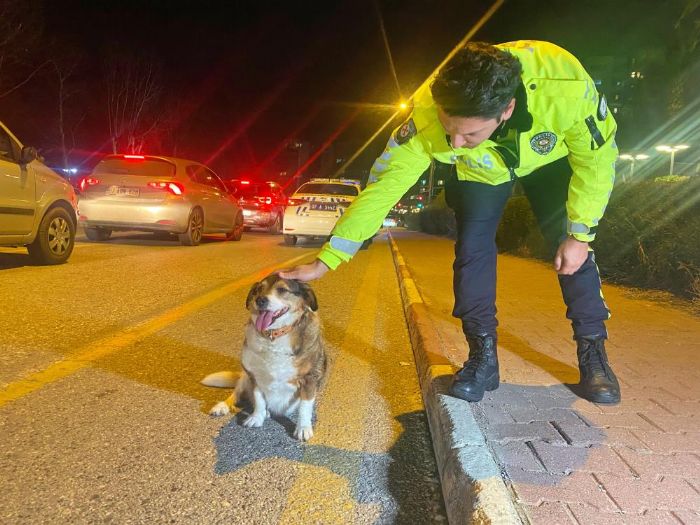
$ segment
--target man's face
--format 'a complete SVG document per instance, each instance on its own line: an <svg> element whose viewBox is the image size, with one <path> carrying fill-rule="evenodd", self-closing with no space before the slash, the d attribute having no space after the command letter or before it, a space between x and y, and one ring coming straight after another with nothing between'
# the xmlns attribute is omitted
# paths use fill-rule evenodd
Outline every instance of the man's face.
<svg viewBox="0 0 700 525"><path fill-rule="evenodd" d="M449 134L451 145L454 149L465 147L470 149L475 148L490 137L502 121L509 119L513 112L515 105L515 99L512 99L506 109L502 114L500 119L487 119L480 117L470 117L450 116L441 109L438 109L438 117L447 134Z"/></svg>

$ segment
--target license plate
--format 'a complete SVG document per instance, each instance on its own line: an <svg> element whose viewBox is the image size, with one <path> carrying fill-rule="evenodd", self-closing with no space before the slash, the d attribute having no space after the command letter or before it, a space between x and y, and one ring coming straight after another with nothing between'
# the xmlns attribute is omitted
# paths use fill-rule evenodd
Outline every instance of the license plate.
<svg viewBox="0 0 700 525"><path fill-rule="evenodd" d="M337 204L333 203L311 203L310 206L310 210L323 211L336 211L337 207Z"/></svg>
<svg viewBox="0 0 700 525"><path fill-rule="evenodd" d="M140 192L139 188L135 188L119 186L111 186L107 189L106 194L108 195L127 196L138 197Z"/></svg>

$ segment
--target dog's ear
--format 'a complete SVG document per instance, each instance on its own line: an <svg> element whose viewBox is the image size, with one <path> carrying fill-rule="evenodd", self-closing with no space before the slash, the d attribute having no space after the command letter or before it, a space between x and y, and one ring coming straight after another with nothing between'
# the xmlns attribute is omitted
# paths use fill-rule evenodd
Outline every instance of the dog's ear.
<svg viewBox="0 0 700 525"><path fill-rule="evenodd" d="M312 311L316 312L318 309L318 304L316 296L312 288L307 284L303 282L298 282L301 296L304 300L307 305Z"/></svg>
<svg viewBox="0 0 700 525"><path fill-rule="evenodd" d="M246 304L246 309L249 309L250 304L253 299L256 292L260 284L259 282L255 282L251 287L247 296L245 306Z"/></svg>

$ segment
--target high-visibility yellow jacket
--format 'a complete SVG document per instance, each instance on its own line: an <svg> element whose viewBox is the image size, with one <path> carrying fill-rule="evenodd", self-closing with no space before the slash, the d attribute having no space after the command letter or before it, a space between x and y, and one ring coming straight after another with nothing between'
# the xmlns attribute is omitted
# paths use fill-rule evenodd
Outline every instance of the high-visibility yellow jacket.
<svg viewBox="0 0 700 525"><path fill-rule="evenodd" d="M455 164L458 179L497 185L526 176L542 166L567 156L573 172L569 187L567 203L568 233L581 241L592 241L599 221L604 214L614 182L617 149L615 142L616 123L602 95L598 93L594 83L577 59L567 51L551 43L536 41L516 41L495 46L516 56L522 64L522 85L516 98L516 109L510 123L517 131L515 156L490 138L474 149L462 148L453 149L448 143L445 130L438 119L437 110L430 91L431 77L418 91L413 99L413 110L409 120L394 131L383 154L375 161L370 173L370 183L339 220L333 230L331 238L323 247L317 257L334 270L341 262L350 260L365 239L370 237L380 228L387 213L416 182L429 166L432 158L444 163Z"/></svg>

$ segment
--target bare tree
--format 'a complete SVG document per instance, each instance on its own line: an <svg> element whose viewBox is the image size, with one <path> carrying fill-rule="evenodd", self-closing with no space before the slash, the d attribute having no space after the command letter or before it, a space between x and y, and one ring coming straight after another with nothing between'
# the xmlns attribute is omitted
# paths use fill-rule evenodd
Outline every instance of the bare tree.
<svg viewBox="0 0 700 525"><path fill-rule="evenodd" d="M59 146L63 167L68 169L70 151L74 146L74 133L76 127L84 117L84 114L69 126L69 121L71 120L68 116L67 105L71 99L75 96L78 90L73 82L76 70L80 62L80 56L74 53L67 52L50 60L50 63L55 73L56 85L56 100L58 117L57 126ZM69 149L67 137L68 132L71 136L71 145Z"/></svg>
<svg viewBox="0 0 700 525"><path fill-rule="evenodd" d="M42 27L40 13L35 0L0 0L0 98L5 97L26 84L41 70L48 65L48 61L37 61L36 47L41 37Z"/></svg>
<svg viewBox="0 0 700 525"><path fill-rule="evenodd" d="M157 67L154 58L127 57L113 53L107 61L106 81L108 120L113 152L117 153L120 148L131 153L139 153L143 150L147 140L160 128L162 117L159 107L162 91Z"/></svg>

